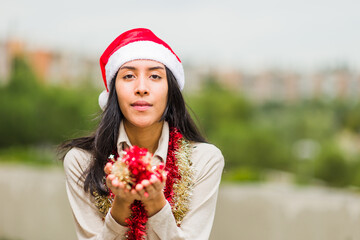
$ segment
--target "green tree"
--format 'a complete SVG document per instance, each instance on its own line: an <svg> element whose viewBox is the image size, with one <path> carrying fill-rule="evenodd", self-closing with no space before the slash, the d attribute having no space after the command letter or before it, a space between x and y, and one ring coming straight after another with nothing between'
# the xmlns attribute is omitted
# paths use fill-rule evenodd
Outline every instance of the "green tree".
<svg viewBox="0 0 360 240"><path fill-rule="evenodd" d="M69 138L81 135L80 131L90 131L95 125L97 121L92 121L94 114L98 112L99 108L97 104L97 92L94 88L90 87L75 88L71 89L51 86L46 86L40 85L28 64L24 59L17 57L13 61L10 78L8 85L0 88L0 136L0 147L6 147L16 145L22 145L55 144ZM80 132L75 135L74 132Z"/></svg>

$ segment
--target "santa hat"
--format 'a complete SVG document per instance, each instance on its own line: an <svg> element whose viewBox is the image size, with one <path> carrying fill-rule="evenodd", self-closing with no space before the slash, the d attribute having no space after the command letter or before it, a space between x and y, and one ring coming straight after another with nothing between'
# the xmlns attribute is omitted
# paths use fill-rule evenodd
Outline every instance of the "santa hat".
<svg viewBox="0 0 360 240"><path fill-rule="evenodd" d="M102 75L106 90L101 93L99 97L99 104L102 109L104 109L108 101L110 83L112 79L116 74L119 68L125 63L134 60L144 59L157 61L163 64L172 72L178 83L181 90L183 89L185 80L183 66L178 56L172 50L169 45L156 36L153 32L148 29L142 28L137 28L124 32L119 36L109 45L100 58L100 64Z"/></svg>

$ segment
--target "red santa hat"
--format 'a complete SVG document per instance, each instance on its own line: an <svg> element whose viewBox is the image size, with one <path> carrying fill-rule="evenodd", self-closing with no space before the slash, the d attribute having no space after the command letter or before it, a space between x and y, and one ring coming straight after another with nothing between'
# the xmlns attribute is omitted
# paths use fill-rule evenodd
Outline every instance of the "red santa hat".
<svg viewBox="0 0 360 240"><path fill-rule="evenodd" d="M176 79L182 91L185 82L183 66L178 56L172 50L169 45L156 36L153 32L148 29L142 28L137 28L124 32L119 36L109 45L100 58L100 64L102 75L106 90L101 93L99 97L99 104L102 109L104 109L107 103L109 92L110 83L112 79L116 74L119 68L125 63L134 60L144 59L157 61L165 65L172 72Z"/></svg>

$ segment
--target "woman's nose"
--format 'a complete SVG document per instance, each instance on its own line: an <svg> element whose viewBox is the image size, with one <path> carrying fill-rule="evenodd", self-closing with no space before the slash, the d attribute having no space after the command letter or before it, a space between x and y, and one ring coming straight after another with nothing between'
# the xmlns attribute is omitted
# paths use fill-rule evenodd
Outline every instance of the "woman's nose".
<svg viewBox="0 0 360 240"><path fill-rule="evenodd" d="M136 87L135 92L136 95L140 95L141 96L150 94L149 93L148 85L147 83L147 79L143 76L141 76L140 78L139 76Z"/></svg>

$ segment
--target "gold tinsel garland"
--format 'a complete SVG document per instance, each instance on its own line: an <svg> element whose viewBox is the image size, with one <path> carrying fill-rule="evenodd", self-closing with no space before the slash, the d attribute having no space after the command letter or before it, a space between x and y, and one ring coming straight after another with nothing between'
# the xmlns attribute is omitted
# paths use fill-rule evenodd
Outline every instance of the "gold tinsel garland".
<svg viewBox="0 0 360 240"><path fill-rule="evenodd" d="M176 160L177 158L176 164L178 168L179 174L181 178L178 182L174 183L173 190L174 194L173 199L174 204L171 206L172 212L175 218L177 224L179 227L181 223L186 214L189 210L189 205L194 183L194 169L190 160L192 152L192 147L190 142L182 138L179 142L179 150L175 152ZM111 207L113 201L113 197L109 196L103 196L94 191L93 193L95 200L95 205L103 216L103 220L106 215ZM105 185L105 178L104 183Z"/></svg>
<svg viewBox="0 0 360 240"><path fill-rule="evenodd" d="M99 195L97 191L95 191L94 190L93 195L95 199L95 206L97 207L99 211L103 216L103 220L106 215L111 207L112 206L113 198L109 196L105 196Z"/></svg>
<svg viewBox="0 0 360 240"><path fill-rule="evenodd" d="M177 151L175 155L177 160L177 165L179 173L181 177L180 181L174 184L173 189L174 193L173 200L174 203L172 207L172 211L176 221L176 222L179 227L182 221L189 209L190 200L194 183L194 170L190 159L192 151L191 144L183 138L179 142L180 148L179 146L179 151Z"/></svg>

